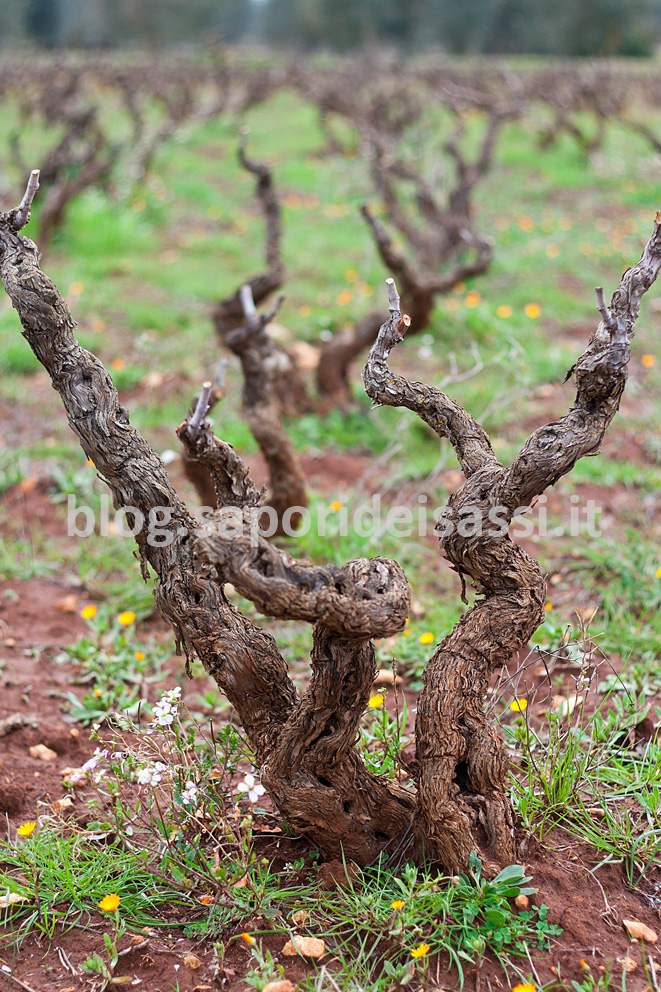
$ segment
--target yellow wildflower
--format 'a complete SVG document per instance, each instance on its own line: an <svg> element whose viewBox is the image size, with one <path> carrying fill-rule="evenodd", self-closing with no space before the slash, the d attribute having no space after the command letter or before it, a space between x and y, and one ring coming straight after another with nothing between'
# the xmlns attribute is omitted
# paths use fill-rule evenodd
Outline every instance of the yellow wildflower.
<svg viewBox="0 0 661 992"><path fill-rule="evenodd" d="M509 318L512 314L512 307L508 305L502 305L497 308L496 313L499 318L504 319Z"/></svg>
<svg viewBox="0 0 661 992"><path fill-rule="evenodd" d="M535 984L529 983L521 983L515 986L512 990L512 992L536 992Z"/></svg>
<svg viewBox="0 0 661 992"><path fill-rule="evenodd" d="M526 698L522 698L513 700L510 704L510 710L517 712L522 712L526 709L528 704Z"/></svg>
<svg viewBox="0 0 661 992"><path fill-rule="evenodd" d="M478 306L481 300L481 296L479 292L475 291L469 291L464 300L465 306L470 309L474 308Z"/></svg>
<svg viewBox="0 0 661 992"><path fill-rule="evenodd" d="M530 303L525 306L524 311L527 316L532 319L535 319L539 317L541 313L541 309L539 305L535 303Z"/></svg>
<svg viewBox="0 0 661 992"><path fill-rule="evenodd" d="M68 295L74 296L78 296L82 294L84 287L83 283L79 281L76 281L71 283L68 289Z"/></svg>
<svg viewBox="0 0 661 992"><path fill-rule="evenodd" d="M330 504L330 506L333 510L338 511L342 508L342 503L338 501L335 501Z"/></svg>
<svg viewBox="0 0 661 992"><path fill-rule="evenodd" d="M118 894L115 893L104 896L98 905L98 908L105 912L114 912L118 907L120 902L120 898Z"/></svg>
<svg viewBox="0 0 661 992"><path fill-rule="evenodd" d="M652 368L656 363L656 359L654 355L650 354L644 354L641 359L641 363L644 368Z"/></svg>
<svg viewBox="0 0 661 992"><path fill-rule="evenodd" d="M141 661L145 659L145 656L143 652L139 651L138 651L136 652L135 653L135 658L137 661Z"/></svg>
<svg viewBox="0 0 661 992"><path fill-rule="evenodd" d="M243 941L250 946L255 943L255 939L251 935L246 932L242 932L240 936Z"/></svg>
<svg viewBox="0 0 661 992"><path fill-rule="evenodd" d="M93 619L97 611L97 607L93 605L88 605L81 610L81 616L85 619Z"/></svg>
<svg viewBox="0 0 661 992"><path fill-rule="evenodd" d="M547 602L545 605L545 609L546 611L550 611L553 609L553 605L551 602Z"/></svg>
<svg viewBox="0 0 661 992"><path fill-rule="evenodd" d="M426 632L421 634L419 638L419 642L424 645L427 645L433 643L435 639L434 634L430 632Z"/></svg>
<svg viewBox="0 0 661 992"><path fill-rule="evenodd" d="M405 901L401 900L396 900L391 903L391 908L395 910L397 910L402 909L405 905Z"/></svg>
<svg viewBox="0 0 661 992"><path fill-rule="evenodd" d="M415 948L411 950L411 957L418 959L418 958L422 958L428 953L430 949L429 945L423 942Z"/></svg>
<svg viewBox="0 0 661 992"><path fill-rule="evenodd" d="M381 707L383 703L383 696L379 694L379 695L372 696L369 700L368 705L369 707L377 709Z"/></svg>
<svg viewBox="0 0 661 992"><path fill-rule="evenodd" d="M35 829L36 823L32 821L29 821L18 827L17 831L18 835L23 836L30 836Z"/></svg>
<svg viewBox="0 0 661 992"><path fill-rule="evenodd" d="M123 611L118 618L118 622L123 626L127 627L133 624L135 620L135 613L131 611Z"/></svg>

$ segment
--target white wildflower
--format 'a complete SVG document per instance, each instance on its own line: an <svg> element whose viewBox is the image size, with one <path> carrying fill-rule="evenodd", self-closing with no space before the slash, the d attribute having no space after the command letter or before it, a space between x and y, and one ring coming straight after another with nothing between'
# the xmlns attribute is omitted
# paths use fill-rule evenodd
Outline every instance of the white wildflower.
<svg viewBox="0 0 661 992"><path fill-rule="evenodd" d="M81 771L86 773L94 770L101 760L106 759L109 754L108 750L97 747L91 758L81 766Z"/></svg>
<svg viewBox="0 0 661 992"><path fill-rule="evenodd" d="M181 687L176 687L165 692L157 703L153 706L153 712L152 723L155 723L159 726L170 726L176 717L181 694Z"/></svg>
<svg viewBox="0 0 661 992"><path fill-rule="evenodd" d="M194 782L188 780L186 783L186 787L182 794L182 802L187 805L196 803L197 801L198 789Z"/></svg>
<svg viewBox="0 0 661 992"><path fill-rule="evenodd" d="M266 790L261 784L257 782L255 777L252 773L247 773L237 787L237 791L246 793L251 804L256 803L261 796L265 794Z"/></svg>

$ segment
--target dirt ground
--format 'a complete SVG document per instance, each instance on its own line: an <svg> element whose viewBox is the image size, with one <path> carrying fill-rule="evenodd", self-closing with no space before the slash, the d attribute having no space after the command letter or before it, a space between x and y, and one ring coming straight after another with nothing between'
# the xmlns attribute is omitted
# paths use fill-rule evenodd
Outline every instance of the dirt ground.
<svg viewBox="0 0 661 992"><path fill-rule="evenodd" d="M79 590L58 579L0 582L0 721L13 718L0 739L0 810L12 826L34 817L40 803L46 809L63 796L62 769L81 765L94 749L87 732L62 713L61 695L72 688L73 667L52 661L59 650L86 632L77 610L85 602ZM650 873L647 893L629 891L620 864L607 864L596 869L597 853L556 828L542 843L521 833L523 863L538 890L532 901L549 906L549 920L562 926L564 933L554 940L550 954L534 958L541 982L584 980L588 964L596 978L608 966L619 973L625 956L629 958L628 990L642 992L648 987L639 943L628 938L622 920L637 919L661 932L661 868ZM182 937L165 927L157 932L126 934L119 946L124 953L116 972L155 992L178 988L183 992L220 988L241 990L249 988L241 979L249 956L245 945L228 935L225 956L221 966L211 947ZM55 935L52 942L32 936L23 943L16 962L8 945L0 949L2 971L11 970L21 986L7 975L8 989L17 987L64 992L90 987L91 979L80 975L77 968L92 951L102 949L105 920L99 918ZM258 840L262 855L282 864L305 854L303 842L265 837ZM295 983L309 968L303 963L284 958L286 977ZM487 961L481 971L482 983L488 978L496 988L503 986L502 972ZM41 743L56 752L57 759L45 762L29 754L29 747ZM430 971L443 987L451 985L452 974L444 974L444 961L430 962ZM540 666L528 669L527 688L544 687ZM278 960L285 938L276 933L264 942ZM76 790L74 814L84 812L85 790ZM245 920L242 929L265 928L265 920ZM192 968L184 962L191 953L201 963ZM467 975L467 988L475 986L475 975Z"/></svg>

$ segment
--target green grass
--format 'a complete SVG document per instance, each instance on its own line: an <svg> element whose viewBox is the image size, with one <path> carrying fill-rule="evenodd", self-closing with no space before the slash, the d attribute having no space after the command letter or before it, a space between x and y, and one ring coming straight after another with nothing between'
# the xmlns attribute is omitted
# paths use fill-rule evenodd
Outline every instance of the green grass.
<svg viewBox="0 0 661 992"><path fill-rule="evenodd" d="M476 871L457 882L410 866L396 873L382 863L360 872L351 884L326 895L315 889L315 858L282 872L255 854L252 819L245 807L238 827L222 817L235 795L212 784L211 769L219 765L238 774L250 760L217 693L206 681L193 701L199 721L182 724L182 744L194 748L209 810L224 825L222 874L212 868L204 842L194 831L167 847L154 806L135 817L135 763L109 775L117 789L96 809L92 837L44 821L30 838L11 837L0 846L0 885L29 899L9 912L17 944L34 928L51 938L59 925L98 928L97 903L107 892L121 892L121 917L129 926L182 925L191 937L222 942L260 914L270 930L256 928L251 977L258 989L270 967L264 945L270 933L291 934L293 911L308 910L307 932L324 938L335 960L306 978L301 988L382 991L407 976L423 982L428 957L411 958L411 950L426 942L461 974L488 952L500 958L511 980L531 978L519 955L523 941L540 948L552 934L542 913L517 913ZM652 503L661 485L661 358L657 340L658 299L644 299L622 411L612 426L623 437L617 459L604 454L579 462L561 491L597 486L604 500L626 493L605 536L541 543L540 558L559 583L550 587L555 606L533 640L548 653L576 662L588 643L597 645L604 665L586 703L571 714L546 713L534 725L497 700L494 709L513 756L512 796L527 829L546 839L555 825L593 846L594 863L619 863L627 884L645 890L650 867L661 855L659 738L633 746L630 737L645 714L658 721L661 627L659 524ZM614 290L624 268L638 259L658 206L657 168L642 140L614 126L603 149L591 163L566 135L545 151L536 146L542 116L503 127L492 172L477 193L475 225L495 242L490 270L437 301L430 329L398 347L392 366L435 384L479 366L478 374L446 385L448 392L484 422L500 458L512 458L533 427L566 411L574 398L570 383L550 400L544 387L561 382L597 325L593 286ZM236 163L237 123L221 119L193 122L159 149L152 172L136 186L120 170L113 190L89 189L72 204L43 264L71 304L81 342L108 365L133 421L158 451L178 446L173 432L220 356L209 316L214 303L263 267L263 222L254 201L253 181ZM315 113L298 95L282 92L247 113L251 156L271 161L283 204L286 299L278 319L296 338L314 342L385 303L383 268L358 209L373 194L366 165L359 155L325 156ZM145 618L154 608L151 590L141 580L131 541L96 533L67 552L68 569L76 573L86 596L102 604L90 634L64 652L76 666L85 698L63 700L83 723L136 716L143 691L171 672L170 645L132 640L117 628L116 616L126 608ZM0 307L1 495L32 474L51 478L50 495L63 528L68 495L100 512L103 488L81 454L8 305ZM444 473L457 466L453 453L411 415L400 410L371 409L361 390L358 363L352 377L356 403L352 411L308 414L286 425L298 451L312 456L349 451L380 467L365 486L392 492L412 482L438 506L448 495ZM414 609L406 632L376 647L379 667L395 666L415 692L430 653L463 612L456 578L440 570L433 540L340 532L341 514L334 513L321 537L314 528L285 542L292 555L335 564L378 552L401 560L412 582ZM1 508L0 574L13 581L57 574L62 554L59 536L26 522L7 505ZM394 778L399 751L410 742L384 708L373 707L365 716L358 744L371 770ZM227 398L214 410L215 430L250 460L257 449L241 413L241 372L230 360ZM268 622L299 687L307 677L311 637L307 625ZM434 108L408 140L408 152L435 168L446 119ZM337 492L311 493L313 519L337 499L353 512L360 499L338 483ZM52 135L30 123L22 137L26 155L37 162ZM0 146L5 147L18 119L15 106L0 106ZM588 634L576 633L576 602L598 608ZM173 831L184 821L175 790L164 820ZM219 739L214 748L196 734L211 712ZM224 884L232 897L199 911L199 893L216 894ZM128 123L114 105L112 129L118 136ZM28 234L39 239L39 201ZM481 122L468 127L467 141L475 143ZM141 845L128 843L127 826L139 833ZM8 173L19 194L24 177ZM631 436L645 455L631 455Z"/></svg>
<svg viewBox="0 0 661 992"><path fill-rule="evenodd" d="M77 927L94 929L99 923L98 903L107 894L121 892L121 914L126 923L134 927L176 925L176 912L191 905L190 901L159 874L153 858L148 852L127 848L106 838L67 836L56 828L36 829L30 837L13 836L0 843L0 889L26 898L27 902L4 910L4 923L11 922L10 940L18 948L30 931L37 930L51 940L61 926L66 930Z"/></svg>

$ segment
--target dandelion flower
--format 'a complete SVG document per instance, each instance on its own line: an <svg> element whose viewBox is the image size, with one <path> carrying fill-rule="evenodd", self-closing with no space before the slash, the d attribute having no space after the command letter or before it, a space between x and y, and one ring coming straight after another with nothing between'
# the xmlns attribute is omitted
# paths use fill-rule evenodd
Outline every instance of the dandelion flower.
<svg viewBox="0 0 661 992"><path fill-rule="evenodd" d="M203 895L199 897L199 901L204 905L208 905L213 902L213 897L210 895Z"/></svg>
<svg viewBox="0 0 661 992"><path fill-rule="evenodd" d="M335 501L330 504L330 506L333 510L338 511L342 508L342 503L338 501Z"/></svg>
<svg viewBox="0 0 661 992"><path fill-rule="evenodd" d="M539 317L541 313L541 309L539 305L535 303L530 303L525 306L524 311L527 316L532 319L535 319Z"/></svg>
<svg viewBox="0 0 661 992"><path fill-rule="evenodd" d="M465 306L470 309L474 308L478 306L481 300L481 296L479 292L475 291L471 291L467 293L464 302Z"/></svg>
<svg viewBox="0 0 661 992"><path fill-rule="evenodd" d="M504 319L509 318L512 314L512 307L508 305L502 305L497 308L496 313L499 318Z"/></svg>
<svg viewBox="0 0 661 992"><path fill-rule="evenodd" d="M359 274L357 270L353 269L347 269L344 274L345 280L349 282L355 282L359 279Z"/></svg>
<svg viewBox="0 0 661 992"><path fill-rule="evenodd" d="M120 896L115 893L104 896L98 905L98 908L105 912L113 912L118 908L120 901Z"/></svg>
<svg viewBox="0 0 661 992"><path fill-rule="evenodd" d="M411 950L411 957L417 959L422 958L426 956L430 949L429 945L423 942L415 948Z"/></svg>
<svg viewBox="0 0 661 992"><path fill-rule="evenodd" d="M545 609L546 611L550 611L553 609L553 605L551 602L547 602L545 605Z"/></svg>
<svg viewBox="0 0 661 992"><path fill-rule="evenodd" d="M403 636L410 636L412 632L410 629L407 629L402 632L403 634Z"/></svg>
<svg viewBox="0 0 661 992"><path fill-rule="evenodd" d="M534 984L528 982L526 983L521 983L515 986L512 990L512 992L537 992Z"/></svg>
<svg viewBox="0 0 661 992"><path fill-rule="evenodd" d="M660 566L657 570L657 577L661 578L661 568Z"/></svg>
<svg viewBox="0 0 661 992"><path fill-rule="evenodd" d="M137 661L141 661L145 659L145 656L143 652L139 651L137 651L134 656Z"/></svg>
<svg viewBox="0 0 661 992"><path fill-rule="evenodd" d="M405 901L401 900L396 900L391 903L391 908L395 910L397 910L402 909L405 905Z"/></svg>
<svg viewBox="0 0 661 992"><path fill-rule="evenodd" d="M429 632L424 632L426 633L421 634L419 638L419 642L424 645L428 645L434 642L435 638L433 633Z"/></svg>
<svg viewBox="0 0 661 992"><path fill-rule="evenodd" d="M128 627L134 623L135 619L135 613L131 611L125 611L120 614L118 618L118 622L123 626Z"/></svg>
<svg viewBox="0 0 661 992"><path fill-rule="evenodd" d="M95 616L97 611L97 607L93 605L88 605L83 608L81 612L81 616L85 619L92 620Z"/></svg>
<svg viewBox="0 0 661 992"><path fill-rule="evenodd" d="M644 354L641 359L641 363L644 368L652 368L656 363L656 359L654 355L650 354Z"/></svg>
<svg viewBox="0 0 661 992"><path fill-rule="evenodd" d="M371 708L377 709L381 707L383 703L383 696L379 694L371 697L368 702L368 706Z"/></svg>
<svg viewBox="0 0 661 992"><path fill-rule="evenodd" d="M32 821L29 821L18 827L17 831L18 835L23 836L30 836L35 829L36 823Z"/></svg>
<svg viewBox="0 0 661 992"><path fill-rule="evenodd" d="M250 946L255 943L255 938L246 932L242 932L240 936L243 941Z"/></svg>
<svg viewBox="0 0 661 992"><path fill-rule="evenodd" d="M513 700L510 704L510 710L517 712L523 712L527 707L527 699L523 698Z"/></svg>

